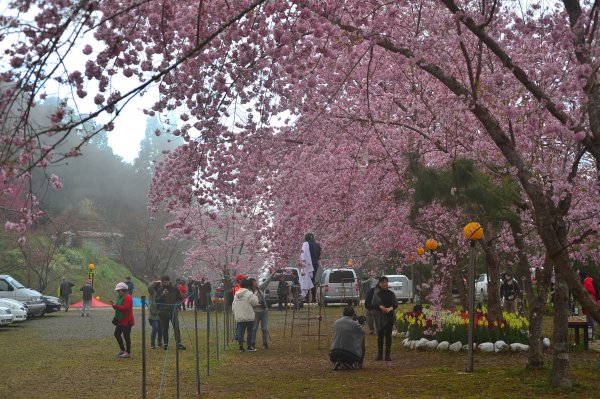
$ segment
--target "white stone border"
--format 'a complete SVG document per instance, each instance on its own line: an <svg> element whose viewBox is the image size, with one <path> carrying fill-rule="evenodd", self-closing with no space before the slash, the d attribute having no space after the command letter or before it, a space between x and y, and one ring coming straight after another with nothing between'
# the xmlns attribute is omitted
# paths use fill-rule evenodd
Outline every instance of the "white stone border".
<svg viewBox="0 0 600 399"><path fill-rule="evenodd" d="M403 346L411 349L420 350L432 350L458 352L462 350L467 350L467 345L464 345L460 340L451 344L447 341L438 342L437 340L429 340L425 338L421 338L420 340L409 340L408 338L404 338L402 342ZM524 352L529 350L529 345L518 343L508 344L500 339L494 343L490 342L480 343L482 344L474 344L474 350L478 350L481 352L491 353L506 352L510 351L515 352ZM546 338L543 338L543 345L544 349L549 348L551 344L550 339ZM394 336L401 338L408 336L406 332L395 333Z"/></svg>

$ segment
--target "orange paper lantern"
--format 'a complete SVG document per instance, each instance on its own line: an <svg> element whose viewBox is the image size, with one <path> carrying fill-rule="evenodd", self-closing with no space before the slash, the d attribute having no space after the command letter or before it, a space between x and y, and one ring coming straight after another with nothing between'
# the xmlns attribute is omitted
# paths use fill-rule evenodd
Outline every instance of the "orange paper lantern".
<svg viewBox="0 0 600 399"><path fill-rule="evenodd" d="M477 222L470 222L465 226L463 231L464 233L465 238L469 239L470 240L479 240L483 237L484 231L482 226Z"/></svg>

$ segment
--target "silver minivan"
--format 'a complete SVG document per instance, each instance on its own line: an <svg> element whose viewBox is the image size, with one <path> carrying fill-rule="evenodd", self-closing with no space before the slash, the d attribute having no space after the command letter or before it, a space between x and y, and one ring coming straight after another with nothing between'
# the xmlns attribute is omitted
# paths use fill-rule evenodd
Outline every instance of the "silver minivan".
<svg viewBox="0 0 600 399"><path fill-rule="evenodd" d="M410 301L413 297L413 289L411 280L409 280L407 276L403 275L386 275L389 283L388 288L394 292L398 301L402 303Z"/></svg>
<svg viewBox="0 0 600 399"><path fill-rule="evenodd" d="M0 275L0 298L6 298L16 300L27 304L28 312L28 316L40 316L45 313L46 305L42 300L42 294L35 290L27 288L9 275Z"/></svg>
<svg viewBox="0 0 600 399"><path fill-rule="evenodd" d="M297 282L299 274L299 269L294 267L284 267L286 268L279 269L274 272L271 280L265 289L266 300L269 307L274 304L278 303L278 295L277 291L281 275L287 283L289 287L293 286L295 280ZM266 273L259 277L258 283L261 284L268 278L269 274ZM292 298L289 298L291 303Z"/></svg>
<svg viewBox="0 0 600 399"><path fill-rule="evenodd" d="M332 268L323 270L320 282L320 287L317 287L317 293L318 299L325 307L330 303L345 303L352 304L356 306L359 304L359 282L354 269L348 268Z"/></svg>

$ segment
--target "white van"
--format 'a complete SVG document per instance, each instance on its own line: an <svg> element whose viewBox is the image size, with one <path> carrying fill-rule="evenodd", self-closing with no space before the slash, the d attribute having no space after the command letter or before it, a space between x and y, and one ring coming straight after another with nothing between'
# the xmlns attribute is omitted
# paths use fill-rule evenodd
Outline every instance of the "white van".
<svg viewBox="0 0 600 399"><path fill-rule="evenodd" d="M354 269L348 268L333 268L329 269L324 269L321 278L319 287L317 287L317 293L318 301L322 303L324 307L331 303L345 303L352 305L358 306L359 302L359 282Z"/></svg>
<svg viewBox="0 0 600 399"><path fill-rule="evenodd" d="M404 275L386 275L389 283L388 288L394 292L398 302L402 303L409 302L413 297L413 290L412 281L408 279L408 277Z"/></svg>
<svg viewBox="0 0 600 399"><path fill-rule="evenodd" d="M277 270L273 273L273 277L265 289L266 300L269 307L279 302L277 290L282 275L284 279L287 283L290 288L294 283L294 281L298 282L298 277L300 272L298 268L294 267L286 267ZM267 272L259 277L258 283L261 284L270 276ZM292 298L289 298L290 302Z"/></svg>
<svg viewBox="0 0 600 399"><path fill-rule="evenodd" d="M24 286L9 275L0 275L0 298L6 298L15 300L27 304L28 315L39 316L43 315L45 313L46 305L42 300L42 294L35 290L29 289Z"/></svg>

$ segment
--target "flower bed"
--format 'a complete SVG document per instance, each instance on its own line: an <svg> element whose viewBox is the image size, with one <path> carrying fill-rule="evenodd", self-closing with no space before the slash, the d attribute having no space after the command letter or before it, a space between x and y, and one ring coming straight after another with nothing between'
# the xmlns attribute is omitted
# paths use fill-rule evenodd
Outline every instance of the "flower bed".
<svg viewBox="0 0 600 399"><path fill-rule="evenodd" d="M396 314L398 331L406 333L407 338L411 341L416 341L422 339L452 342L467 342L468 336L467 332L469 323L468 312L424 309L424 312L400 312ZM502 320L494 322L489 320L485 311L475 313L474 334L474 343L481 343L503 341L509 344L515 343L528 344L528 320L521 315L503 312Z"/></svg>

